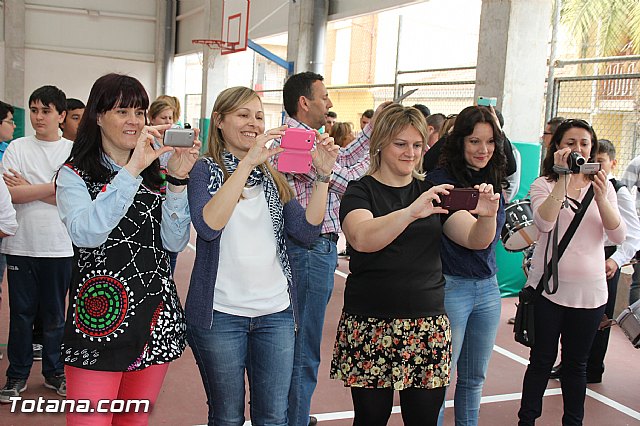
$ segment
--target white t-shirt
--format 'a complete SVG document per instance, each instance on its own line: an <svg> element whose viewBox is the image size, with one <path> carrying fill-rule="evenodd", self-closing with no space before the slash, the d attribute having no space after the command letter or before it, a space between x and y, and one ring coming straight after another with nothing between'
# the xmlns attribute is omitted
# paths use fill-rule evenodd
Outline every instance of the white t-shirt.
<svg viewBox="0 0 640 426"><path fill-rule="evenodd" d="M73 256L72 244L64 223L60 220L56 206L39 200L26 203L14 204L19 227L15 235L3 239L0 251L5 254L33 257L68 257ZM13 141L7 148L2 161L2 172L14 169L32 184L52 183L57 171L69 156L73 142L64 138L54 142L42 141L33 136L27 136Z"/></svg>
<svg viewBox="0 0 640 426"><path fill-rule="evenodd" d="M290 304L287 288L287 281L279 261L276 250L276 241L266 199L261 185L243 189L243 196L237 204L221 235L219 262L214 293L214 310L233 315L247 317L254 317L276 313L286 309Z"/></svg>

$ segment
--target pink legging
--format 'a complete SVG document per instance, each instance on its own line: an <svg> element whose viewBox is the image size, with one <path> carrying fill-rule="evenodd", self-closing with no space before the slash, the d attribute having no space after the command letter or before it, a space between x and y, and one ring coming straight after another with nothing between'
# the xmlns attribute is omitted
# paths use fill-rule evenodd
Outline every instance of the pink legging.
<svg viewBox="0 0 640 426"><path fill-rule="evenodd" d="M65 366L65 371L67 382L67 400L89 400L93 409L97 408L98 400L130 400L135 399L150 400L149 412L93 413L66 413L67 426L147 425L150 412L156 401L169 365L166 363L149 367L139 371L121 372L93 371L69 366ZM110 407L108 403L102 407Z"/></svg>

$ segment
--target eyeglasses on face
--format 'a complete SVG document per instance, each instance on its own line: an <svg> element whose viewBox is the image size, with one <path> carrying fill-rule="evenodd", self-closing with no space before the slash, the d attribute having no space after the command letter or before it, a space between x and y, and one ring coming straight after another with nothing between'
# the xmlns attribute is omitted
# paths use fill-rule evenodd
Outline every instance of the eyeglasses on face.
<svg viewBox="0 0 640 426"><path fill-rule="evenodd" d="M4 123L7 123L11 125L15 125L15 121L12 119L6 119L1 121Z"/></svg>

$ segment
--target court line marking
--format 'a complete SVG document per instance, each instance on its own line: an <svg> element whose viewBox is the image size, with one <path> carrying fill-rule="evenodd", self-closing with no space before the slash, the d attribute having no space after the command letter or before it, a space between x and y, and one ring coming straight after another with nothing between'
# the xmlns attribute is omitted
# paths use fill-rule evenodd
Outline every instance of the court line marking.
<svg viewBox="0 0 640 426"><path fill-rule="evenodd" d="M346 279L348 276L349 275L341 271L336 269L335 272L335 274L341 277Z"/></svg>
<svg viewBox="0 0 640 426"><path fill-rule="evenodd" d="M640 420L640 412L637 411L605 396L587 388L586 394L600 402L612 408L637 420ZM507 357L521 364L526 366L530 363L527 360L501 347L494 345L494 350L502 355Z"/></svg>
<svg viewBox="0 0 640 426"><path fill-rule="evenodd" d="M586 395L614 409L635 419L640 420L640 412L634 410L605 396L587 388ZM354 418L354 411L343 411L339 412L312 414L319 421L330 421ZM481 404L519 400L521 399L523 393L511 393L507 394L484 396L481 399ZM494 351L514 361L526 366L530 363L528 360L501 347L494 344ZM562 394L561 388L554 388L545 390L544 396L553 396ZM345 279L349 275L336 269L335 274ZM445 407L449 408L454 406L453 400L446 400ZM397 414L401 412L399 406L392 407L392 414ZM246 421L243 426L251 426L251 421ZM190 246L193 250L195 251L195 247Z"/></svg>

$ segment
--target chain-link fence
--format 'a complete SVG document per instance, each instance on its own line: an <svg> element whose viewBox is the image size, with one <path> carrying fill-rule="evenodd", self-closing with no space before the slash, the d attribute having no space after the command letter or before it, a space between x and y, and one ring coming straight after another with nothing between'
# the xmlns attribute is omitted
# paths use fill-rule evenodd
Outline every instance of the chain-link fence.
<svg viewBox="0 0 640 426"><path fill-rule="evenodd" d="M640 154L640 83L639 62L635 56L635 60L614 59L584 60L564 62L571 65L572 69L566 70L565 74L578 74L554 78L552 110L552 116L584 119L591 123L598 137L611 140L616 147L618 163L617 168L618 176L622 173L631 159ZM593 61L597 63L584 63Z"/></svg>

